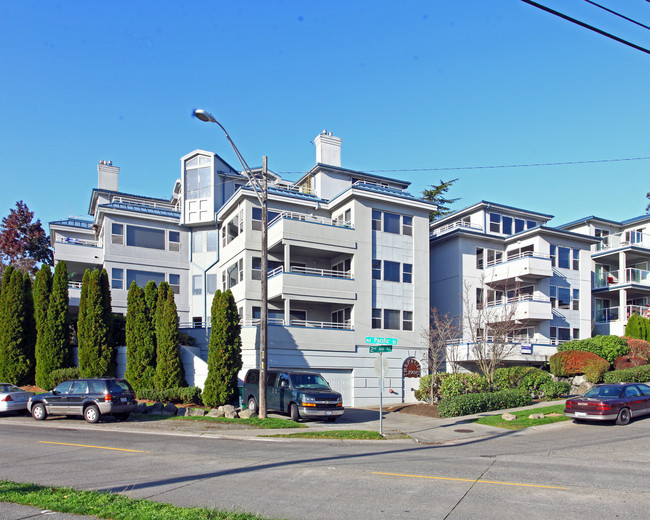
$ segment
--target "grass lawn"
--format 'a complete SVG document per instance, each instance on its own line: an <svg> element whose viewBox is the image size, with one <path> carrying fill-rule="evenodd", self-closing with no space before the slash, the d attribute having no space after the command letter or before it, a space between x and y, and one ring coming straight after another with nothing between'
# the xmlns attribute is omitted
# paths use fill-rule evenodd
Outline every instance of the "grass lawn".
<svg viewBox="0 0 650 520"><path fill-rule="evenodd" d="M30 506L43 510L48 510L74 514L89 515L105 519L128 520L265 520L267 517L246 513L196 507L184 508L171 505L142 499L133 499L117 494L102 492L76 490L72 488L50 487L7 481L0 481L0 502L12 503Z"/></svg>
<svg viewBox="0 0 650 520"><path fill-rule="evenodd" d="M198 421L223 423L227 423L250 426L251 428L270 429L306 428L305 425L286 419L270 417L265 419L261 419L257 417L247 418L232 418L220 417L198 416L175 416L144 414L132 414L132 417L137 417L138 420L145 421L150 420L194 421Z"/></svg>
<svg viewBox="0 0 650 520"><path fill-rule="evenodd" d="M501 417L503 412L493 415L481 417L472 421L480 424L514 430L562 421L569 420L564 414L565 404L552 405L554 406L531 408L511 413L519 418L512 421L506 421ZM547 416L542 419L529 419L528 416L535 413L542 413L546 415L551 414L560 414L556 415Z"/></svg>
<svg viewBox="0 0 650 520"><path fill-rule="evenodd" d="M348 439L371 440L386 440L378 432L361 430L333 430L331 431L319 431L305 432L286 434L262 435L260 437L302 438L331 439ZM403 438L408 438L408 436L404 436Z"/></svg>

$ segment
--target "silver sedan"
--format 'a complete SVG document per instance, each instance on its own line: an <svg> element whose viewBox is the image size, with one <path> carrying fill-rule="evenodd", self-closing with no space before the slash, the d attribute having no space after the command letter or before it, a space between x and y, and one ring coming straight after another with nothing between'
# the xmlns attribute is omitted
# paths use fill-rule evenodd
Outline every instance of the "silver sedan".
<svg viewBox="0 0 650 520"><path fill-rule="evenodd" d="M18 412L27 412L27 404L30 397L34 395L34 392L26 391L12 384L6 383L0 383L0 413L13 411Z"/></svg>

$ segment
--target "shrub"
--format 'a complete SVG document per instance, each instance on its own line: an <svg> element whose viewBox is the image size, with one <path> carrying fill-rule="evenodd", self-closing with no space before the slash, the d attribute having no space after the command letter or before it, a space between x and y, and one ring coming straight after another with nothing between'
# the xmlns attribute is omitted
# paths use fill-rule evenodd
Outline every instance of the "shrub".
<svg viewBox="0 0 650 520"><path fill-rule="evenodd" d="M438 405L438 411L441 417L453 417L509 408L525 406L530 405L532 401L529 392L522 390L501 390L503 391L491 392L475 393L442 398Z"/></svg>
<svg viewBox="0 0 650 520"><path fill-rule="evenodd" d="M178 403L187 403L202 404L201 391L200 387L177 387L163 390L149 389L141 389L137 391L137 399L154 401Z"/></svg>
<svg viewBox="0 0 650 520"><path fill-rule="evenodd" d="M444 398L472 393L485 392L489 390L489 383L485 377L477 374L469 373L458 373L456 374L451 374L442 381L440 387L439 394Z"/></svg>
<svg viewBox="0 0 650 520"><path fill-rule="evenodd" d="M625 336L632 338L638 339L645 340L647 336L647 320L643 317L636 313L632 313L628 319L625 329Z"/></svg>
<svg viewBox="0 0 650 520"><path fill-rule="evenodd" d="M617 370L608 372L604 375L603 379L605 383L632 382L640 382L644 383L650 381L650 365L643 365L645 366L636 367L623 370Z"/></svg>
<svg viewBox="0 0 650 520"><path fill-rule="evenodd" d="M497 390L513 389L517 388L534 392L540 390L541 385L552 379L549 373L538 368L523 366L512 366L514 367L502 368L497 369L494 374L494 385Z"/></svg>
<svg viewBox="0 0 650 520"><path fill-rule="evenodd" d="M650 343L647 341L638 339L630 338L626 338L629 350L628 355L636 357L641 357L650 362Z"/></svg>
<svg viewBox="0 0 650 520"><path fill-rule="evenodd" d="M544 392L544 396L547 398L555 399L560 397L569 393L571 389L571 385L566 382L556 382L551 380L542 384L540 391Z"/></svg>
<svg viewBox="0 0 650 520"><path fill-rule="evenodd" d="M622 356L615 359L614 366L614 370L620 370L646 365L648 364L648 360L643 357L635 356L631 356Z"/></svg>
<svg viewBox="0 0 650 520"><path fill-rule="evenodd" d="M605 359L611 364L616 358L628 353L629 349L626 339L616 336L610 335L608 336L596 336L581 340L575 340L564 343L558 346L558 352L573 350L584 351L593 353Z"/></svg>
<svg viewBox="0 0 650 520"><path fill-rule="evenodd" d="M603 359L591 359L586 361L583 370L585 376L587 380L592 383L601 383L603 376L603 374L609 370L610 364L607 360Z"/></svg>
<svg viewBox="0 0 650 520"><path fill-rule="evenodd" d="M73 379L77 379L81 377L80 369L76 367L71 368L66 368L54 370L51 372L50 376L52 383L52 388L60 384L61 382Z"/></svg>
<svg viewBox="0 0 650 520"><path fill-rule="evenodd" d="M441 385L443 380L452 375L452 374L444 372L439 372L434 374L431 374L421 377L420 382L420 387L414 394L416 399L429 403L436 401L439 395ZM433 389L431 388L433 383Z"/></svg>
<svg viewBox="0 0 650 520"><path fill-rule="evenodd" d="M561 377L571 376L585 373L585 366L589 360L603 360L603 358L593 353L586 351L572 350L561 351L553 355L549 360L550 370L553 375Z"/></svg>

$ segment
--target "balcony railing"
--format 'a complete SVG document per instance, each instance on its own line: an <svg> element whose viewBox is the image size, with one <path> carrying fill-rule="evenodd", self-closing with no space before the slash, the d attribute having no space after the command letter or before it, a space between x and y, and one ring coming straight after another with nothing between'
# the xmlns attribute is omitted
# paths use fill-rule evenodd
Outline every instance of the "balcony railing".
<svg viewBox="0 0 650 520"><path fill-rule="evenodd" d="M532 251L523 251L525 252L510 253L504 252L500 260L495 259L486 261L486 266L489 267L524 258L529 258L533 257L537 258L548 259L550 260L550 255L543 254Z"/></svg>
<svg viewBox="0 0 650 520"><path fill-rule="evenodd" d="M650 235L636 231L629 231L602 237L602 241L596 245L596 251L604 251L632 245L637 247L650 248Z"/></svg>
<svg viewBox="0 0 650 520"><path fill-rule="evenodd" d="M102 247L98 241L94 240L81 239L69 237L57 237L54 243L56 243L85 246L88 247Z"/></svg>
<svg viewBox="0 0 650 520"><path fill-rule="evenodd" d="M513 296L507 298L503 298L499 300L495 300L487 301L486 304L487 307L493 307L502 305L513 304L523 302L537 302L548 303L551 301L546 298L541 298L537 296L530 294L523 294L519 295Z"/></svg>
<svg viewBox="0 0 650 520"><path fill-rule="evenodd" d="M351 271L343 271L328 269L310 268L298 266L291 266L289 273L322 277L337 278L352 279L352 275ZM283 265L268 272L268 276L269 278L285 272Z"/></svg>
<svg viewBox="0 0 650 520"><path fill-rule="evenodd" d="M68 288L71 289L81 289L82 283L83 282L69 281L68 284Z"/></svg>
<svg viewBox="0 0 650 520"><path fill-rule="evenodd" d="M601 309L596 309L595 314L595 323L605 323L616 322L623 318L626 320L633 314L638 314L643 317L650 318L650 306L628 305L624 307L625 311L625 315L621 315L619 307L613 307Z"/></svg>
<svg viewBox="0 0 650 520"><path fill-rule="evenodd" d="M432 231L429 236L433 237L438 236L449 232L455 229L460 228L473 229L479 231L483 231L483 227L471 223L466 221L460 220L445 225Z"/></svg>
<svg viewBox="0 0 650 520"><path fill-rule="evenodd" d="M629 284L633 284L646 285L650 287L650 271L633 268L627 268L624 273L625 275L622 281L619 277L619 271L604 272L597 277L594 282L594 288L602 288L620 284L622 283Z"/></svg>
<svg viewBox="0 0 650 520"><path fill-rule="evenodd" d="M346 330L354 330L353 324L349 323L329 322L323 321L307 320L289 319L287 324L285 320L281 318L268 318L268 324L272 326L288 326L308 328ZM245 320L242 323L243 326L255 326L259 325L261 320L258 317L257 319Z"/></svg>
<svg viewBox="0 0 650 520"><path fill-rule="evenodd" d="M269 226L283 219L307 222L331 226L347 228L353 228L351 221L347 220L333 219L325 217L302 213L285 211L279 214L269 222Z"/></svg>
<svg viewBox="0 0 650 520"><path fill-rule="evenodd" d="M110 202L116 203L129 204L167 210L176 211L180 211L180 202L173 203L171 202L150 200L120 195L113 195Z"/></svg>

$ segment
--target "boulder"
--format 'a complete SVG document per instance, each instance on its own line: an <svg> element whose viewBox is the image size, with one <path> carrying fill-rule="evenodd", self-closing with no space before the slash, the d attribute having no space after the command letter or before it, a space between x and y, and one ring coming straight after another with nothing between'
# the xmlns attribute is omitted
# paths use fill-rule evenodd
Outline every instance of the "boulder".
<svg viewBox="0 0 650 520"><path fill-rule="evenodd" d="M189 409L185 407L179 407L178 406L176 415L179 416L188 416L189 414Z"/></svg>
<svg viewBox="0 0 650 520"><path fill-rule="evenodd" d="M148 407L146 403L143 402L138 404L136 408L135 413L140 414L147 414L148 412Z"/></svg>
<svg viewBox="0 0 650 520"><path fill-rule="evenodd" d="M510 413L505 413L501 416L503 420L510 421L516 420L519 418L515 415Z"/></svg>
<svg viewBox="0 0 650 520"><path fill-rule="evenodd" d="M198 408L190 408L189 411L189 415L192 416L204 416L205 414L205 410Z"/></svg>
<svg viewBox="0 0 650 520"><path fill-rule="evenodd" d="M177 414L177 408L173 403L169 403L164 406L162 413L167 416L176 416Z"/></svg>
<svg viewBox="0 0 650 520"><path fill-rule="evenodd" d="M148 412L149 414L160 415L163 413L163 405L161 402L157 402L148 408Z"/></svg>
<svg viewBox="0 0 650 520"><path fill-rule="evenodd" d="M218 407L220 408L208 410L207 416L212 417L224 417L225 415L223 410L222 407Z"/></svg>
<svg viewBox="0 0 650 520"><path fill-rule="evenodd" d="M245 409L247 410L243 410L238 413L240 418L246 418L257 417L258 414L253 410L251 409Z"/></svg>
<svg viewBox="0 0 650 520"><path fill-rule="evenodd" d="M572 393L577 394L582 394L586 392L595 386L595 384L587 381L586 380L580 384L576 386L572 386L571 391Z"/></svg>
<svg viewBox="0 0 650 520"><path fill-rule="evenodd" d="M224 413L225 417L230 418L235 418L238 416L234 406L230 405L224 405L223 408Z"/></svg>
<svg viewBox="0 0 650 520"><path fill-rule="evenodd" d="M544 414L540 413L533 413L528 416L529 419L542 419L545 417Z"/></svg>

